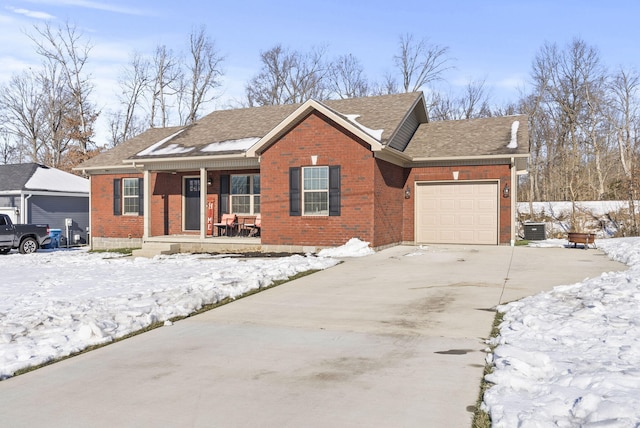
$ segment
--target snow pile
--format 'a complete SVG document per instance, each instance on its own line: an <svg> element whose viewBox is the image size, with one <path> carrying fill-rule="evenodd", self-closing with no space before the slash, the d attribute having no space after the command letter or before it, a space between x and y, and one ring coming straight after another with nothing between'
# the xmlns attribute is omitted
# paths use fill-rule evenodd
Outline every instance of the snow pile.
<svg viewBox="0 0 640 428"><path fill-rule="evenodd" d="M527 201L517 203L518 218L522 221L546 221L548 236L558 236L572 230L595 232L598 237L612 237L620 234L624 227L629 210L629 201L578 201L574 203L567 201L560 202L535 202L530 205ZM576 225L572 225L572 213L575 209ZM530 213L532 207L533 213Z"/></svg>
<svg viewBox="0 0 640 428"><path fill-rule="evenodd" d="M212 143L201 149L201 152L211 152L213 153L218 152L241 151L246 151L261 139L258 137L251 137L253 138L248 138L233 140L229 140L217 142Z"/></svg>
<svg viewBox="0 0 640 428"><path fill-rule="evenodd" d="M377 140L380 141L382 140L382 136L384 129L373 130L359 123L356 119L361 116L357 114L348 114L344 116L351 122L361 129L363 131Z"/></svg>
<svg viewBox="0 0 640 428"><path fill-rule="evenodd" d="M511 138L509 143L506 148L514 149L518 147L517 136L517 134L519 126L519 121L515 121L512 123L511 130Z"/></svg>
<svg viewBox="0 0 640 428"><path fill-rule="evenodd" d="M626 272L606 273L578 284L558 287L551 291L505 305L498 309L505 314L499 336L492 342L497 346L487 360L495 364L495 371L485 377L494 384L484 395L484 408L490 413L493 427L544 427L548 426L569 427L579 426L636 427L640 418L640 308L640 237L598 241L598 245L614 259L628 264L632 267Z"/></svg>
<svg viewBox="0 0 640 428"><path fill-rule="evenodd" d="M150 146L137 154L137 156L153 156L164 155L179 154L186 153L194 149L192 148L186 148L181 146L177 144L171 144L166 147L161 147L166 143L186 130L188 128L183 128L171 135Z"/></svg>
<svg viewBox="0 0 640 428"><path fill-rule="evenodd" d="M273 281L285 279L303 271L328 268L338 263L335 259L298 255L280 258L258 259L218 258L206 255L180 255L156 257L152 259L120 257L109 253L89 253L83 250L61 250L22 255L14 253L0 257L2 284L0 288L0 379L8 377L21 368L40 364L81 350L91 345L104 343L143 328L155 322L162 322L176 316L185 316L207 304L215 303L226 298L235 298L249 291L270 285Z"/></svg>
<svg viewBox="0 0 640 428"><path fill-rule="evenodd" d="M38 167L32 176L25 184L25 189L55 191L59 192L86 193L88 195L90 188L89 180L60 170L55 168Z"/></svg>
<svg viewBox="0 0 640 428"><path fill-rule="evenodd" d="M342 258L349 257L361 257L374 254L374 250L369 247L369 243L360 240L356 238L351 238L347 243L339 247L323 249L317 255L320 257Z"/></svg>

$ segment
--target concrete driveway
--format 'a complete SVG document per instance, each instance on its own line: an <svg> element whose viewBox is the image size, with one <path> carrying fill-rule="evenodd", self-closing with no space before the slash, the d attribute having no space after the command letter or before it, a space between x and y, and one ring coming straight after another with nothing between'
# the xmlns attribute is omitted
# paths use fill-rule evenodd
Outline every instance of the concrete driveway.
<svg viewBox="0 0 640 428"><path fill-rule="evenodd" d="M241 300L206 313L0 383L1 425L15 427L142 427L159 426L188 427L469 427L481 380L485 356L484 339L490 334L495 305L607 272L627 269L596 250L491 246L430 246L424 249L400 245L364 258L350 259L340 265Z"/></svg>

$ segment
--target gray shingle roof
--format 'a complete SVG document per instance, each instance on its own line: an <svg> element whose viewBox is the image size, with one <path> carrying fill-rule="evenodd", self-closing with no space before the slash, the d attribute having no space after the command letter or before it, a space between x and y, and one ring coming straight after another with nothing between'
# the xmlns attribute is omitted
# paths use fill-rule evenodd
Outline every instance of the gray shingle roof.
<svg viewBox="0 0 640 428"><path fill-rule="evenodd" d="M172 145L181 148L194 148L190 150L177 150L169 156L175 158L212 155L202 149L214 143L251 138L262 138L297 109L301 104L282 105L215 111L187 127L153 128L79 165L76 169L122 166L122 162L127 159L137 159L158 158L153 155L138 155L145 149L159 142L180 130L185 130L158 147L158 149ZM407 113L422 95L421 93L409 93L352 99L323 101L323 104L342 115L358 115L357 123L371 129L383 129L382 142L388 141L402 121ZM242 153L243 149L225 153Z"/></svg>
<svg viewBox="0 0 640 428"><path fill-rule="evenodd" d="M228 154L243 155L247 146L228 144L228 142L249 139L257 140L265 136L298 109L301 104L291 104L215 111L191 125L183 127L153 128L81 164L76 169L122 168L124 161L165 158L184 158ZM415 158L501 155L508 154L528 154L527 116L513 116L461 121L445 121L420 124L404 153ZM358 98L322 101L322 104L346 121L352 121L355 115L357 124L373 130L382 130L381 143L387 145L415 106L420 109L419 118L426 120L421 92ZM515 119L521 122L518 132L518 147L514 149L505 148L511 137L511 125ZM225 151L212 151L211 147L225 142ZM152 147L156 151L145 150Z"/></svg>
<svg viewBox="0 0 640 428"><path fill-rule="evenodd" d="M107 167L123 167L122 161L134 155L142 150L182 129L182 127L168 127L166 128L151 128L139 135L122 143L115 147L92 158L84 162L74 169L81 170L84 168Z"/></svg>
<svg viewBox="0 0 640 428"><path fill-rule="evenodd" d="M525 155L529 153L528 119L526 115L509 116L449 121L438 121L421 124L411 140L404 153L416 158L466 157L500 155ZM517 147L512 149L507 147L511 140L511 132L514 121L519 121L517 136Z"/></svg>
<svg viewBox="0 0 640 428"><path fill-rule="evenodd" d="M24 164L20 164L0 165L0 191L7 191L24 190L26 182L30 179L39 166L37 163L26 163Z"/></svg>

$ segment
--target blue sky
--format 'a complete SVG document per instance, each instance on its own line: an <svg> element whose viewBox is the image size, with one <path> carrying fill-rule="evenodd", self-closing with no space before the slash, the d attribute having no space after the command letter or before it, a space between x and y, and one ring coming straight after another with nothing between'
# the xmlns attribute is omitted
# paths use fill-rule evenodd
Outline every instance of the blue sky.
<svg viewBox="0 0 640 428"><path fill-rule="evenodd" d="M217 108L243 97L245 83L260 70L259 53L279 44L305 52L316 46L326 46L330 58L349 53L360 59L370 80L380 80L385 73L394 71L392 59L397 50L399 36L406 33L449 47L455 68L446 72L447 88L454 94L470 80L484 79L496 105L518 99L520 89L526 86L534 56L545 42L554 42L564 46L577 36L600 50L602 61L609 67L637 67L640 61L637 45L640 40L637 20L640 10L640 2L632 0L612 0L608 2L585 0L484 0L434 1L430 0L378 1L324 0L320 2L244 0L240 1L152 0L0 0L0 82L36 61L31 43L23 32L48 19L55 25L68 21L76 24L90 39L94 47L91 53L91 73L97 85L96 94L101 109L109 109L118 74L134 50L151 54L157 44L164 44L176 51L183 50L192 28L206 25L208 33L225 56L223 93Z"/></svg>

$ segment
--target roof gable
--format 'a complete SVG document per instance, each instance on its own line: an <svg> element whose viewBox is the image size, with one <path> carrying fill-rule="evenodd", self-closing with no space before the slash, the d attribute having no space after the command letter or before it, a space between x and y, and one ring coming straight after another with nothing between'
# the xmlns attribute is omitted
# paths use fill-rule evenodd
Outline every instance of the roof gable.
<svg viewBox="0 0 640 428"><path fill-rule="evenodd" d="M373 130L366 127L357 122L358 115L343 115L315 100L308 100L275 127L248 150L246 155L251 157L259 155L282 136L294 127L312 112L316 111L327 117L354 134L370 145L372 151L379 151L383 147L380 141L384 130Z"/></svg>

